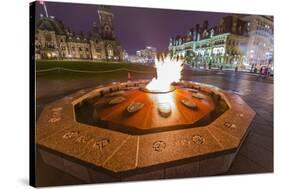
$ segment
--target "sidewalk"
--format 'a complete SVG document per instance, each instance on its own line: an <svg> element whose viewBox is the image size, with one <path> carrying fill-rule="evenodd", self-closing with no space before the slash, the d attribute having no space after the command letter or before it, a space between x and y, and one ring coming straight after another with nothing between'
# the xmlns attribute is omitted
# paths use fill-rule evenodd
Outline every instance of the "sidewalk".
<svg viewBox="0 0 281 189"><path fill-rule="evenodd" d="M191 68L192 71L207 71L205 72L211 71L215 72L219 71L223 72L226 71L231 71L235 72L235 69L233 68L225 68L221 70L218 68L205 69L197 68ZM250 72L250 70L249 70L243 69L245 70L239 70L236 72L242 72L244 73L253 75L257 76L260 74L258 73ZM270 78L273 78L273 76L270 76Z"/></svg>

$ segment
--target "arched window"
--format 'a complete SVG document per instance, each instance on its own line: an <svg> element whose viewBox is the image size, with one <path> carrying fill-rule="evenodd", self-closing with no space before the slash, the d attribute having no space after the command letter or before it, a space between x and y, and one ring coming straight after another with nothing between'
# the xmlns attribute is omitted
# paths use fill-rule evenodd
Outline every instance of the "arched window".
<svg viewBox="0 0 281 189"><path fill-rule="evenodd" d="M111 44L107 45L107 48L108 56L111 57L113 56L113 49Z"/></svg>

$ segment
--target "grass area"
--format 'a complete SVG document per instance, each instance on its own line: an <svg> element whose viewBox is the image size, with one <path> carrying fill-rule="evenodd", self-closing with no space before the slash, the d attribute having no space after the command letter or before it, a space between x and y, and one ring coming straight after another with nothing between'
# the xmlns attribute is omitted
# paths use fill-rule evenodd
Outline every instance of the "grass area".
<svg viewBox="0 0 281 189"><path fill-rule="evenodd" d="M78 70L97 71L101 71L112 70L116 69L125 68L138 71L150 72L154 72L154 67L150 65L146 65L127 63L113 63L103 62L81 61L71 61L45 60L41 60L36 62L36 70L41 70L58 67L63 68ZM81 73L69 71L61 70L55 70L57 71L39 72L36 73L36 78L39 79L65 80L89 79L106 80L121 78L123 79L127 78L127 71L119 71L107 73ZM137 79L152 78L153 74L136 73L132 72L131 74L133 79Z"/></svg>
<svg viewBox="0 0 281 189"><path fill-rule="evenodd" d="M49 68L60 67L72 69L83 70L90 70L99 71L116 69L120 68L124 68L136 70L141 71L152 71L154 70L153 66L129 63L120 62L116 63L104 62L82 61L74 61L64 60L66 61L58 60L39 60L41 61L36 61L36 70L47 69Z"/></svg>

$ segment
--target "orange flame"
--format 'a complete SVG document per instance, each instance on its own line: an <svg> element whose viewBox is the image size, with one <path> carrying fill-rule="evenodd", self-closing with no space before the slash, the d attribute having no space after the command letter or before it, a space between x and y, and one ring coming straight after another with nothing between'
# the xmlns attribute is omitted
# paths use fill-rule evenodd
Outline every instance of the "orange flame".
<svg viewBox="0 0 281 189"><path fill-rule="evenodd" d="M181 78L181 74L183 67L183 62L179 60L172 59L168 56L165 57L165 58L161 60L155 59L155 64L157 76L157 78L154 77L148 85L147 83L146 89L150 90L151 91L169 91L171 83L175 82L179 82Z"/></svg>

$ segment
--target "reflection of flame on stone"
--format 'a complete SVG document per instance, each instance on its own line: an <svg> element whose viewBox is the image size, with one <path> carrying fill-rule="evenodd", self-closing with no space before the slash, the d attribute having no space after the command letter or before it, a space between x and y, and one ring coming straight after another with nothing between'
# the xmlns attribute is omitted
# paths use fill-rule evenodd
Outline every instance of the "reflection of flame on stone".
<svg viewBox="0 0 281 189"><path fill-rule="evenodd" d="M183 68L182 61L177 61L179 60L172 59L168 56L161 60L155 59L155 63L157 75L157 78L153 78L151 82L146 86L146 89L150 91L157 91L162 92L169 91L171 83L175 82L179 82L181 78L181 72Z"/></svg>
<svg viewBox="0 0 281 189"><path fill-rule="evenodd" d="M124 97L120 96L121 97L117 97L109 101L109 104L112 105L118 104L121 103L126 100Z"/></svg>
<svg viewBox="0 0 281 189"><path fill-rule="evenodd" d="M183 104L187 107L191 109L197 109L197 105L189 100L188 99L185 99L181 100L182 103Z"/></svg>
<svg viewBox="0 0 281 189"><path fill-rule="evenodd" d="M127 107L127 111L130 113L133 113L139 111L142 107L143 109L144 104L142 103L136 102L138 103L132 103Z"/></svg>
<svg viewBox="0 0 281 189"><path fill-rule="evenodd" d="M171 113L171 107L170 103L158 103L158 110L161 116L166 117L168 117Z"/></svg>
<svg viewBox="0 0 281 189"><path fill-rule="evenodd" d="M173 94L175 94L172 92L168 92L170 93L161 93L155 94L156 99L158 106L158 110L161 116L164 117L169 117L172 111L175 107Z"/></svg>

